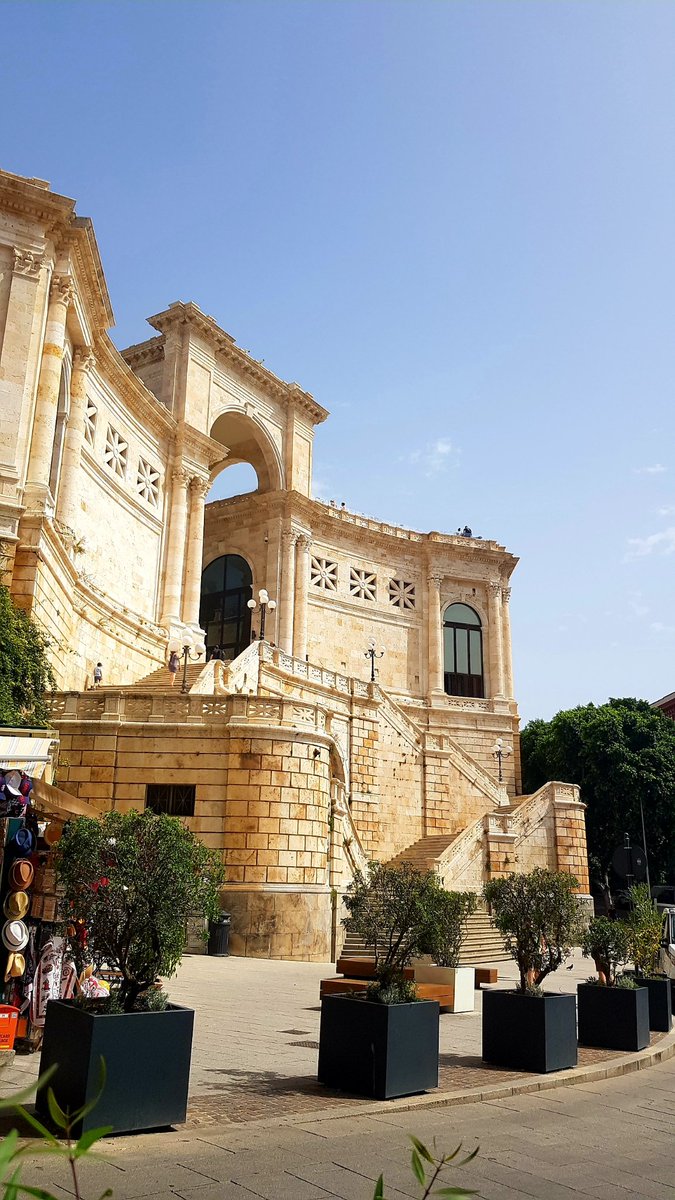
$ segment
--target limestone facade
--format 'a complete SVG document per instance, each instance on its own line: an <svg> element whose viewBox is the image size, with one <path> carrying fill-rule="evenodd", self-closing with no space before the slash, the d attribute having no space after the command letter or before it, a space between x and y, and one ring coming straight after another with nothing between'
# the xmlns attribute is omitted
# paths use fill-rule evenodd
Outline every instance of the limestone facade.
<svg viewBox="0 0 675 1200"><path fill-rule="evenodd" d="M463 879L475 888L493 873L545 860L575 871L586 891L583 808L553 792L522 799L509 611L515 557L495 541L394 527L312 498L313 436L328 414L300 385L281 381L192 303L175 303L149 319L154 335L120 353L109 338L112 312L92 225L43 181L0 173L0 566L15 599L33 613L51 637L58 692L52 699L53 718L63 737L59 783L100 806L142 806L153 784L195 785L193 827L226 859L235 944L244 952L321 958L336 947L340 893L359 862L406 857L434 866L448 884ZM265 641L249 646L246 607L228 664L210 663L192 671L188 694L168 693L162 669L169 644L213 639L204 616L207 568L234 555L245 564L253 600L264 588L278 605L267 613ZM240 461L254 466L259 488L248 495L206 504L209 487L221 470ZM104 664L104 692L87 691L98 660ZM367 651L373 642L378 656L373 683Z"/></svg>

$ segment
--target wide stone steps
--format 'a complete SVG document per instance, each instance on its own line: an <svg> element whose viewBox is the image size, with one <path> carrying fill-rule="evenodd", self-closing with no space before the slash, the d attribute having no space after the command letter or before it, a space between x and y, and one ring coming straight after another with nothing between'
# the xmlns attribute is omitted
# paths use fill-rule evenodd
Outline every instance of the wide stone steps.
<svg viewBox="0 0 675 1200"><path fill-rule="evenodd" d="M461 965L468 966L510 960L510 955L506 952L501 934L496 930L487 911L480 909L469 918L466 936L461 955ZM353 959L358 958L372 958L372 951L358 935L347 931L340 957Z"/></svg>
<svg viewBox="0 0 675 1200"><path fill-rule="evenodd" d="M126 685L136 691L145 691L154 694L173 694L180 692L183 678L183 667L181 663L173 687L171 683L171 676L166 666L162 666L131 685ZM204 668L204 662L188 665L186 678L188 690L195 684ZM112 690L104 688L100 690Z"/></svg>
<svg viewBox="0 0 675 1200"><path fill-rule="evenodd" d="M432 870L438 859L456 839L457 833L428 836L420 839L406 848L391 860L391 864L398 865L409 863L419 870L427 869Z"/></svg>

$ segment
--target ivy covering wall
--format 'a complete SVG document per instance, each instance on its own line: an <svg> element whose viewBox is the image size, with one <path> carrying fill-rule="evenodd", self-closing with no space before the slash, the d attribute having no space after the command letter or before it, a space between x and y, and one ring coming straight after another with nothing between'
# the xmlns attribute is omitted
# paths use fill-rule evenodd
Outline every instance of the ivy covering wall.
<svg viewBox="0 0 675 1200"><path fill-rule="evenodd" d="M34 620L14 604L7 588L0 584L0 726L38 728L47 726L49 721L44 699L45 692L54 688L54 679L47 655L49 640Z"/></svg>

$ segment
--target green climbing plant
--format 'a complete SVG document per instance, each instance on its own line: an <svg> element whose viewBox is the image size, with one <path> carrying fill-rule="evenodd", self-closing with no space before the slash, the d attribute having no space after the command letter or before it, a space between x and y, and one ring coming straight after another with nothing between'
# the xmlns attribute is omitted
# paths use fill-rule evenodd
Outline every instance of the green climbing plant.
<svg viewBox="0 0 675 1200"><path fill-rule="evenodd" d="M0 726L38 728L48 725L49 720L44 694L55 687L55 682L48 656L49 639L34 619L27 614L14 603L6 586L0 584Z"/></svg>

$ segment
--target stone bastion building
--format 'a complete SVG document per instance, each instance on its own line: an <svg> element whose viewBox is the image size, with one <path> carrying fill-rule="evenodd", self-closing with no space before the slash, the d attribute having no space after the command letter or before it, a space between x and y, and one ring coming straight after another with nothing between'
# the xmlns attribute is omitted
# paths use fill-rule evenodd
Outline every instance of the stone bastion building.
<svg viewBox="0 0 675 1200"><path fill-rule="evenodd" d="M509 606L515 558L495 541L401 528L311 498L313 435L329 414L296 383L284 383L192 303L174 303L149 319L152 337L119 353L108 336L114 319L92 224L43 181L0 173L0 539L2 575L16 601L33 614L50 636L58 690L51 698L52 720L60 736L59 785L103 809L151 806L184 817L204 841L222 851L228 871L224 902L232 913L234 953L325 960L339 949L340 895L356 867L369 859L410 861L435 869L445 886L478 890L487 878L541 864L572 871L588 894L584 814L576 787L552 782L530 797L521 796L517 709L513 685ZM167 645L189 639L224 650L226 660L190 662L186 692L168 686ZM212 481L228 464L251 463L259 481L256 492L206 504ZM252 640L250 600L263 588L278 602L268 616L264 640ZM366 651L371 639L385 652L372 683ZM91 690L93 667L104 663L104 688ZM501 738L501 772L494 752Z"/></svg>

